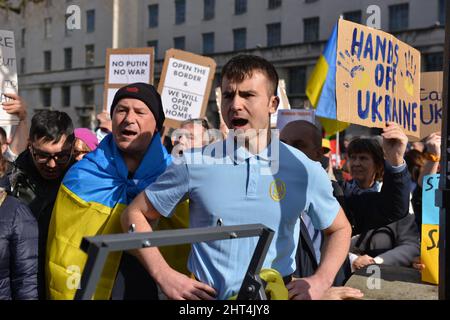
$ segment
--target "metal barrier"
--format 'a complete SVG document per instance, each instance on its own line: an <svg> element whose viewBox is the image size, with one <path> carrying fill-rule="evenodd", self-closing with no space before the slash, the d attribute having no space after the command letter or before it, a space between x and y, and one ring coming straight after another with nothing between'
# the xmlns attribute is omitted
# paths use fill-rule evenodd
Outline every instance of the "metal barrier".
<svg viewBox="0 0 450 320"><path fill-rule="evenodd" d="M261 224L252 224L246 225L219 227L198 228L151 232L145 233L131 233L106 235L84 238L80 246L83 251L87 252L88 258L81 279L81 288L76 291L75 300L90 300L95 292L96 287L101 275L106 260L110 252L131 250L143 248L195 243L202 242L252 237L258 236L259 239L246 273L237 298L239 300L266 300L263 282L259 276L260 271L274 234L274 231Z"/></svg>

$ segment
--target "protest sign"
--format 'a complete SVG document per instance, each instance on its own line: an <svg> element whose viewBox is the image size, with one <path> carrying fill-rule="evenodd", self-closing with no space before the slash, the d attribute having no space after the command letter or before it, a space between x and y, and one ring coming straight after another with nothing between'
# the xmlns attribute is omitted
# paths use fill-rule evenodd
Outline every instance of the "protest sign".
<svg viewBox="0 0 450 320"><path fill-rule="evenodd" d="M338 38L336 58L336 80L337 120L371 127L383 128L388 120L398 123L408 135L418 137L420 132L420 78L421 60L419 51L404 43L387 33L358 24L340 19L338 27Z"/></svg>
<svg viewBox="0 0 450 320"><path fill-rule="evenodd" d="M298 120L304 120L309 122L315 125L315 114L313 109L290 109L292 110L285 109L281 109L283 110L279 110L278 114L277 129L281 130L290 122Z"/></svg>
<svg viewBox="0 0 450 320"><path fill-rule="evenodd" d="M426 72L421 74L421 90L420 95L421 99L420 112L420 118L421 122L420 127L420 137L421 139L426 137L432 133L437 131L441 131L442 113L442 99L443 77L443 72Z"/></svg>
<svg viewBox="0 0 450 320"><path fill-rule="evenodd" d="M153 84L154 62L154 47L148 48L140 48L114 49L108 48L106 54L105 82L104 93L104 110L109 112L114 96L118 89L128 84L139 82Z"/></svg>
<svg viewBox="0 0 450 320"><path fill-rule="evenodd" d="M429 283L438 284L439 274L439 208L435 206L435 193L439 185L439 175L437 174L425 176L423 182L422 205L422 215L421 260L424 265L425 263L425 268L422 272L422 281L429 282Z"/></svg>
<svg viewBox="0 0 450 320"><path fill-rule="evenodd" d="M215 72L216 64L213 59L174 49L169 49L166 54L159 84L158 90L161 95L165 116L166 116L165 127L170 128L178 128L180 122L190 119L201 118L205 116L209 96Z"/></svg>
<svg viewBox="0 0 450 320"><path fill-rule="evenodd" d="M278 84L277 91L277 95L279 98L279 104L277 110L274 114L271 115L271 126L272 128L277 126L278 111L281 110L287 109L291 109L291 108L286 92L286 86L285 81L284 79L280 79Z"/></svg>
<svg viewBox="0 0 450 320"><path fill-rule="evenodd" d="M0 104L9 100L9 98L5 96L5 93L11 93L18 94L18 86L17 69L14 34L12 31L0 30ZM0 126L4 126L17 125L19 122L18 116L7 114L0 106Z"/></svg>

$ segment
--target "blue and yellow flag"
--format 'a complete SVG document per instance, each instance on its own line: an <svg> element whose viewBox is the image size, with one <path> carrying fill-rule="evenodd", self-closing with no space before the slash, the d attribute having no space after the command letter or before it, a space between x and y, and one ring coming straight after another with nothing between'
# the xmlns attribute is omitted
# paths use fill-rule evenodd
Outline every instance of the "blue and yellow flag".
<svg viewBox="0 0 450 320"><path fill-rule="evenodd" d="M83 237L107 234L121 233L120 214L133 199L164 172L171 161L171 157L162 144L159 134L155 134L145 155L134 175L130 178L127 166L111 134L104 138L97 149L93 152L87 155L70 169L66 175L59 190L53 211L49 230L46 260L46 282L48 290L48 299L73 299L88 256L80 248L80 244ZM93 299L109 299L120 262L121 252L109 254Z"/></svg>
<svg viewBox="0 0 450 320"><path fill-rule="evenodd" d="M333 29L331 36L328 41L325 48L316 65L307 84L306 94L311 103L316 109L316 116L320 117L321 123L328 135L336 132L341 131L348 127L348 123L337 121L336 110L336 58L337 48L338 26L337 22Z"/></svg>

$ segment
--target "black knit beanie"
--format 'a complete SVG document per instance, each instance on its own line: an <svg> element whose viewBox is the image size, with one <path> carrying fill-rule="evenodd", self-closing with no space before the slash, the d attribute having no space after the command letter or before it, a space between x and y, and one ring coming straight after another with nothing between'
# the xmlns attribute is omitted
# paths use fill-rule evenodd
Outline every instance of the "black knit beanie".
<svg viewBox="0 0 450 320"><path fill-rule="evenodd" d="M159 132L161 132L165 118L162 106L161 97L157 91L152 85L144 83L133 83L135 84L130 84L119 89L116 93L110 109L111 118L112 118L114 109L120 100L126 98L132 98L140 100L145 103L152 112L156 121L156 125Z"/></svg>

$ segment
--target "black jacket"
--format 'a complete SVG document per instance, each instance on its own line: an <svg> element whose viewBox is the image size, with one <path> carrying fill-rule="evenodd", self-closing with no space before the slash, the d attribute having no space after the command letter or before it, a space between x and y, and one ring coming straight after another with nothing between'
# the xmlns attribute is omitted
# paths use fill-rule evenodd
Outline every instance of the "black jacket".
<svg viewBox="0 0 450 320"><path fill-rule="evenodd" d="M7 196L0 207L0 300L21 299L38 299L37 279L38 263L38 230L37 221L27 206L17 199Z"/></svg>
<svg viewBox="0 0 450 320"><path fill-rule="evenodd" d="M385 173L383 179L383 185L380 192L370 192L348 197L345 197L342 189L336 182L332 181L333 193L336 198L339 202L352 226L352 231L353 235L368 231L374 228L378 228L399 220L407 216L409 207L409 185L410 177L406 166L401 173L393 173L389 167L385 165ZM318 267L313 245L307 229L303 221L301 221L299 244L296 255L297 269L294 274L296 277L307 277L313 275ZM335 286L342 286L351 275L351 269L349 260L347 257L337 274L334 283Z"/></svg>
<svg viewBox="0 0 450 320"><path fill-rule="evenodd" d="M48 232L52 212L59 188L61 184L64 174L59 179L49 180L43 179L34 164L30 151L28 149L21 153L13 165L13 168L9 178L11 186L11 195L23 201L30 209L38 221L39 235L39 262L38 277L39 293L40 299L45 299L46 294L45 285L45 257ZM70 168L70 164L67 169Z"/></svg>
<svg viewBox="0 0 450 320"><path fill-rule="evenodd" d="M399 220L405 217L409 213L410 185L410 176L406 165L402 172L398 173L393 173L391 168L386 164L383 179L383 184L380 192L368 192L357 195L347 196L341 195L337 197L341 205L345 212L348 219L352 226L352 235L356 235L372 229L381 227ZM342 189L346 189L344 184Z"/></svg>

